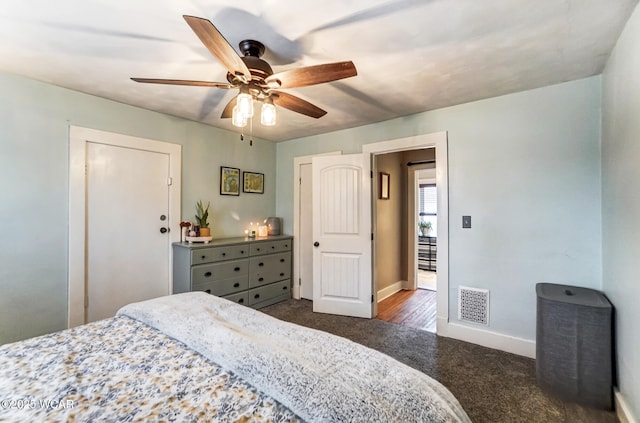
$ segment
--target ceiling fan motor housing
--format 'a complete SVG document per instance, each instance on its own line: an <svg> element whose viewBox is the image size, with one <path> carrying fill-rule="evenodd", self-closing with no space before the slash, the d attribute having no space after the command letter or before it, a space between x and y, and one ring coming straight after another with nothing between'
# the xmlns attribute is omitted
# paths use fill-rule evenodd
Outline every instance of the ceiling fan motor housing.
<svg viewBox="0 0 640 423"><path fill-rule="evenodd" d="M270 65L265 61L259 58L265 53L265 46L261 43L257 41L248 39L240 42L239 45L241 51L244 55L241 59L250 71L252 78L250 85L256 85L263 88L266 88L265 78L273 74L273 71ZM227 79L230 83L235 84L241 82L237 76L229 72L227 74Z"/></svg>

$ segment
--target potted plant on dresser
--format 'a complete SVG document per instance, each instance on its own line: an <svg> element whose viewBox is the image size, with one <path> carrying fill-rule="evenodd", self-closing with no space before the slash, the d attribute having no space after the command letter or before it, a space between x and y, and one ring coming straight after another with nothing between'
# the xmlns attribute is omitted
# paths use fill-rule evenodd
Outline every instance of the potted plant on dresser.
<svg viewBox="0 0 640 423"><path fill-rule="evenodd" d="M210 201L205 208L202 201L198 201L196 205L197 214L195 216L198 225L200 229L199 237L209 237L211 233L210 232L209 224L208 219L209 213Z"/></svg>

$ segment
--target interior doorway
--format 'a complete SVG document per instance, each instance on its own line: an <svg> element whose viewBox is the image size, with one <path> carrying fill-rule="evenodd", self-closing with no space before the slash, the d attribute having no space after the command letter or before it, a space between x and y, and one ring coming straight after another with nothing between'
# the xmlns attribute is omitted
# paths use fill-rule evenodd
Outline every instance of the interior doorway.
<svg viewBox="0 0 640 423"><path fill-rule="evenodd" d="M436 332L437 308L436 294L437 290L436 265L437 239L437 211L435 171L436 164L434 147L418 149L406 150L374 155L374 164L379 175L385 175L385 181L389 186L380 186L394 195L379 195L375 202L376 216L376 279L378 295L378 319L432 332ZM414 250L417 254L417 260L409 260L408 243L415 238Z"/></svg>
<svg viewBox="0 0 640 423"><path fill-rule="evenodd" d="M435 164L427 161L415 164L422 166L416 170L416 184L414 188L415 202L416 208L415 212L418 217L418 257L417 280L417 288L432 291L437 291L437 229L438 225L437 216L437 189L435 177Z"/></svg>
<svg viewBox="0 0 640 423"><path fill-rule="evenodd" d="M437 311L437 327L447 331L449 306L448 289L448 175L447 132L439 132L386 141L366 144L361 147L364 155L372 159L372 196L373 200L371 210L373 236L377 239L376 216L377 211L374 203L379 194L378 172L375 166L374 156L387 153L428 148L435 148L435 156L437 162L436 173L439 222L438 239L438 247L440 251L437 264L438 278L438 289L436 297ZM301 214L300 209L301 196L300 181L301 167L305 162L310 164L313 156L294 157L294 216L294 238L299 241L294 244L294 270L293 297L300 300L300 285L305 282L300 280L300 256L306 248L312 251L314 245L310 243L303 244L300 240L301 226L310 224L311 218L306 214ZM405 255L410 273L404 283L407 289L416 289L416 273L418 257L418 251L417 246L418 234L417 230L408 231L409 226L417 228L417 217L413 209L409 212L408 206L402 219L408 233ZM377 289L377 268L376 263L380 254L372 244L372 273L373 311L376 315L378 300L382 298ZM411 207L415 206L415 199L411 198ZM324 153L327 154L340 154L340 152Z"/></svg>
<svg viewBox="0 0 640 423"><path fill-rule="evenodd" d="M171 243L179 240L181 169L181 145L77 127L70 127L69 227L69 327L110 316L125 303L171 294L172 278L172 267Z"/></svg>
<svg viewBox="0 0 640 423"><path fill-rule="evenodd" d="M293 221L295 242L293 248L293 273L294 281L292 289L292 295L294 299L304 299L313 300L313 228L312 187L313 182L312 171L312 161L313 157L341 155L342 151L334 151L315 155L294 157L294 208Z"/></svg>
<svg viewBox="0 0 640 423"><path fill-rule="evenodd" d="M434 156L430 159L435 161L435 172L438 220L438 234L437 239L438 259L436 264L437 272L436 313L436 330L446 332L448 327L449 306L448 251L448 165L447 136L446 132L435 133L364 145L363 152L372 156L373 175L378 175L376 156L397 152L406 152L414 150L429 150ZM407 195L406 207L403 219L405 226L403 233L407 235L406 244L407 276L406 280L401 281L402 289L414 292L417 288L418 248L418 225L419 217L416 211L416 204L415 191L411 187L411 193ZM378 245L374 243L373 247L374 291L377 303L385 300L385 294L391 295L396 291L397 286L390 292L378 289L379 273L378 265L380 256ZM406 187L416 186L417 180L415 173L416 168L410 167L405 174L407 181ZM374 238L379 240L378 225L380 221L377 217L377 208L374 200L373 213L373 224ZM378 191L375 191L374 198L378 198Z"/></svg>

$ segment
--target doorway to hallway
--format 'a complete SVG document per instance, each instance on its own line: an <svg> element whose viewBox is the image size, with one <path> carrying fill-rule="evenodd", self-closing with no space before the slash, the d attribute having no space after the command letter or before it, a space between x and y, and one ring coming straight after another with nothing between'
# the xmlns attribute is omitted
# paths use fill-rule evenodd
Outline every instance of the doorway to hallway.
<svg viewBox="0 0 640 423"><path fill-rule="evenodd" d="M436 292L424 289L419 289L415 290L403 290L399 291L382 301L378 305L378 313L377 318L381 320L435 333L436 333L437 310L436 303Z"/></svg>

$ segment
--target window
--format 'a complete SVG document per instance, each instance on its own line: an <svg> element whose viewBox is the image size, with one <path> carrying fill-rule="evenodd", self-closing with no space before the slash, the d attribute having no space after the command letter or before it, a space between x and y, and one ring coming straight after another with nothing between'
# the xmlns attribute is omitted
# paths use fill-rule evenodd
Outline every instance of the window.
<svg viewBox="0 0 640 423"><path fill-rule="evenodd" d="M431 222L432 228L429 236L437 236L437 190L435 184L421 183L419 186L419 212L420 220L428 222Z"/></svg>

